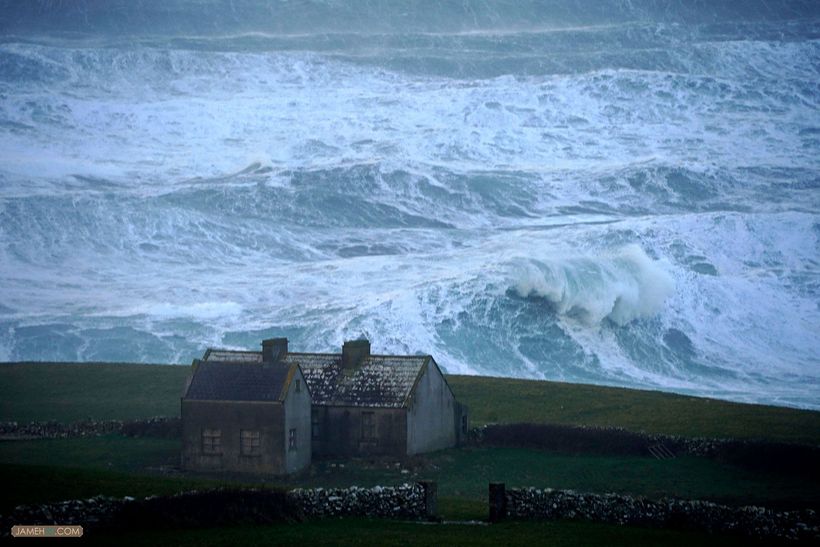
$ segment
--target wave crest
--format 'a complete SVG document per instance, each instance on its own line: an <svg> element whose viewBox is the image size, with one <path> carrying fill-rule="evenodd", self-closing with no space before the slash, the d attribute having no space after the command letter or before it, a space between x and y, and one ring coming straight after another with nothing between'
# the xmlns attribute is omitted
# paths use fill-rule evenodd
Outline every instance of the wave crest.
<svg viewBox="0 0 820 547"><path fill-rule="evenodd" d="M653 261L637 244L630 244L610 254L594 257L568 257L545 260L528 259L517 262L515 266L513 289L522 297L542 297L551 303L558 314L578 319L587 324L597 324L608 319L619 325L624 325L636 319L651 317L660 312L666 299L674 290L674 279L657 261Z"/></svg>

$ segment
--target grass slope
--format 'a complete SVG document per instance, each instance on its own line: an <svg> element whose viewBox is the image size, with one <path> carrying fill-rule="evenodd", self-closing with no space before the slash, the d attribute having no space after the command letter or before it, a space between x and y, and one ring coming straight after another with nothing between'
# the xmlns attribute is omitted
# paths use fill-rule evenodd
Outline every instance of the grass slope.
<svg viewBox="0 0 820 547"><path fill-rule="evenodd" d="M755 438L820 445L820 412L769 406L744 404L658 392L555 382L469 376L448 376L447 380L458 398L470 406L472 424L527 422L619 427L637 431L688 436ZM13 363L0 365L0 420L30 421L35 420L77 421L91 417L98 419L131 419L161 415L178 417L180 393L190 367L126 364Z"/></svg>
<svg viewBox="0 0 820 547"><path fill-rule="evenodd" d="M489 481L503 481L512 486L537 486L602 492L612 491L652 497L671 496L707 499L730 504L755 503L779 508L820 507L820 487L816 480L783 473L749 471L704 458L684 457L661 461L646 457L572 456L528 449L483 447L444 451L412 459L399 467L385 462L353 461L341 465L317 461L306 474L275 481L275 486L332 486L396 484L425 478L439 481L439 512L447 519L474 520L486 518L486 488ZM820 444L820 413L783 408L740 404L654 392L550 382L448 375L448 381L459 399L470 406L473 425L494 422L532 422L623 427L632 430L679 435L752 438ZM645 529L580 522L513 522L490 526L422 524L348 518L313 521L308 523L193 530L162 530L92 535L86 539L95 543L209 545L259 544L372 545L485 545L530 544L575 545L763 545L748 538L716 536L682 531ZM178 440L105 437L0 442L0 513L19 504L89 497L97 494L142 496L224 485L261 484L252 478L188 476L171 471L180 456ZM68 422L86 419L132 419L159 415L178 416L180 391L190 367L150 365L23 363L0 365L0 421L54 420Z"/></svg>
<svg viewBox="0 0 820 547"><path fill-rule="evenodd" d="M124 420L158 416L178 416L182 387L191 367L165 365L80 363L0 363L0 420L25 422L54 420L67 423L91 418Z"/></svg>
<svg viewBox="0 0 820 547"><path fill-rule="evenodd" d="M441 497L484 503L489 482L504 482L510 486L548 487L593 492L614 492L654 498L669 496L710 500L731 505L759 504L781 509L820 508L820 485L816 480L789 474L755 472L705 458L681 457L670 460L657 460L653 458L558 454L531 449L482 447L445 450L414 459L398 467L391 462L360 460L346 461L341 465L326 461L314 462L309 472L293 477L268 479L267 484L291 487L335 487L388 485L424 479L436 480ZM26 501L55 501L86 496L98 485L100 494L117 495L128 490L113 482L111 491L105 482L97 484L92 471L118 472L124 482L130 484L129 474L153 474L155 480L176 481L182 479L208 482L206 476L167 474L179 459L179 442L159 439L130 439L114 435L104 437L0 442L0 476L14 505L23 502L16 495L23 494ZM7 469L22 469L26 466L49 469L49 480L37 484ZM137 493L158 494L168 492L165 487L153 492L143 487L164 483L150 482L137 484ZM54 470L57 464L72 468L67 480L61 481ZM237 480L236 476L225 476L210 484L221 484ZM75 476L78 469L88 471L88 475Z"/></svg>
<svg viewBox="0 0 820 547"><path fill-rule="evenodd" d="M820 412L780 407L738 403L652 391L555 382L469 376L448 376L447 380L458 397L470 406L472 424L525 422L612 427L621 427L633 431L694 437L719 437L752 438L813 444L820 444Z"/></svg>

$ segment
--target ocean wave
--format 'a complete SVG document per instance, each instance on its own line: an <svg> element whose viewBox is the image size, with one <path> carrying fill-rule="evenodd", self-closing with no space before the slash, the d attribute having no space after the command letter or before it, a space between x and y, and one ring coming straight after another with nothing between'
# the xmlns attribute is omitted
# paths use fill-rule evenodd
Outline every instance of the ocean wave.
<svg viewBox="0 0 820 547"><path fill-rule="evenodd" d="M559 314L578 319L588 324L596 324L608 319L619 325L624 325L636 319L651 317L661 310L664 302L674 290L674 280L658 263L649 258L639 245L632 244L607 255L594 258L588 257L573 257L543 261L530 259L516 265L517 273L513 287L521 297L540 297L546 299Z"/></svg>

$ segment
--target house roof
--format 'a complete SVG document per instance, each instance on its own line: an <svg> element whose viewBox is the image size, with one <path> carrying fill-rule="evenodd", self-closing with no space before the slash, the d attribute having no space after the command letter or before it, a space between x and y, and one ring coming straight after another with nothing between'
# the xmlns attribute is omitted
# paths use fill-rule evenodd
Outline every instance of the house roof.
<svg viewBox="0 0 820 547"><path fill-rule="evenodd" d="M258 401L277 402L283 400L292 375L292 370L298 365L288 366L263 365L259 363L234 361L230 362L206 360L197 363L184 397L190 400Z"/></svg>
<svg viewBox="0 0 820 547"><path fill-rule="evenodd" d="M299 364L312 397L313 404L345 406L387 407L401 408L406 405L417 380L428 361L432 359L430 355L395 356L373 355L365 358L353 369L346 371L341 366L341 354L300 353L289 352L282 359L287 364ZM231 361L235 365L249 362L262 363L262 352L246 351L218 350L211 349L206 352L204 359L208 361L215 359L222 361Z"/></svg>

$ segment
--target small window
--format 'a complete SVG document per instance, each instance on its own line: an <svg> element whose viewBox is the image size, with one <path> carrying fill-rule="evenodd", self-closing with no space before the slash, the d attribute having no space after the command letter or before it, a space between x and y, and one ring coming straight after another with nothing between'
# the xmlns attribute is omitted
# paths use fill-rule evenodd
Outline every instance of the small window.
<svg viewBox="0 0 820 547"><path fill-rule="evenodd" d="M288 436L288 448L291 450L296 450L297 446L297 429L290 429Z"/></svg>
<svg viewBox="0 0 820 547"><path fill-rule="evenodd" d="M255 456L261 454L261 436L259 430L240 430L240 453L244 456Z"/></svg>
<svg viewBox="0 0 820 547"><path fill-rule="evenodd" d="M201 434L202 442L202 450L203 454L209 454L214 455L222 453L222 435L220 429L203 429Z"/></svg>
<svg viewBox="0 0 820 547"><path fill-rule="evenodd" d="M296 379L295 382L295 391L296 393L300 393L301 391L301 381L300 379Z"/></svg>
<svg viewBox="0 0 820 547"><path fill-rule="evenodd" d="M375 439L375 427L374 412L362 412L362 439Z"/></svg>
<svg viewBox="0 0 820 547"><path fill-rule="evenodd" d="M466 435L468 431L468 422L467 415L462 415L461 420L461 425L462 433Z"/></svg>
<svg viewBox="0 0 820 547"><path fill-rule="evenodd" d="M313 439L319 439L321 432L321 428L320 417L318 412L313 411L311 418L311 430Z"/></svg>

